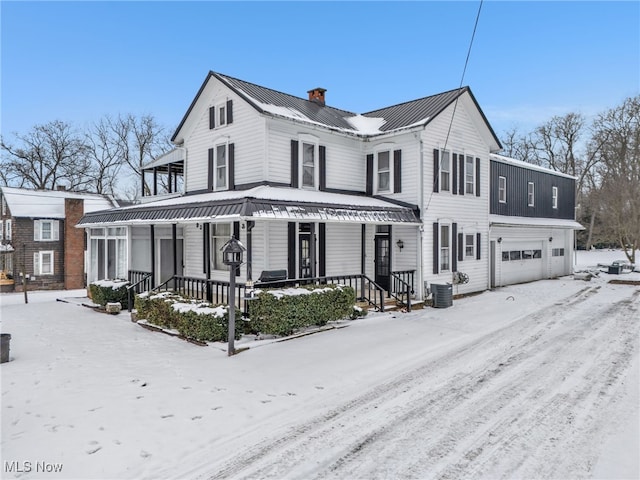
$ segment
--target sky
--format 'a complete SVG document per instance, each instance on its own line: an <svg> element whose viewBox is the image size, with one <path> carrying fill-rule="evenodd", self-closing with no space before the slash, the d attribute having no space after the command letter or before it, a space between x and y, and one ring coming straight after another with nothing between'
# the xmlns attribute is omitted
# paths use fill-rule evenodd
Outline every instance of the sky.
<svg viewBox="0 0 640 480"><path fill-rule="evenodd" d="M83 129L107 114L151 115L173 133L210 70L304 98L312 87L326 88L327 105L359 114L468 85L499 138L509 128L527 132L555 116L575 112L590 117L620 105L625 98L640 94L640 2L552 1L524 2L495 1L327 2L217 2L127 1L101 2L9 1L0 1L1 29L1 106L0 131L5 138L15 132L26 134L33 126L60 119ZM463 73L478 11L479 17L464 77Z"/></svg>

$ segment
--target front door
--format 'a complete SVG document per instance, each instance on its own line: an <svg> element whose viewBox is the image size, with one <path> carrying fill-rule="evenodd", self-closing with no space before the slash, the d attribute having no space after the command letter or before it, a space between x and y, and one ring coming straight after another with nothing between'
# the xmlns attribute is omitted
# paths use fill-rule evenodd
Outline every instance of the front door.
<svg viewBox="0 0 640 480"><path fill-rule="evenodd" d="M159 284L171 278L174 274L173 243L172 239L161 239L158 241L160 254L159 259ZM176 264L177 270L176 274L180 276L183 274L183 239L176 239L176 255L177 253Z"/></svg>
<svg viewBox="0 0 640 480"><path fill-rule="evenodd" d="M375 235L375 276L374 281L387 291L389 291L390 283L390 235Z"/></svg>
<svg viewBox="0 0 640 480"><path fill-rule="evenodd" d="M312 277L311 258L311 234L306 232L300 232L299 235L299 243L298 247L299 255L299 274L298 278L308 278Z"/></svg>

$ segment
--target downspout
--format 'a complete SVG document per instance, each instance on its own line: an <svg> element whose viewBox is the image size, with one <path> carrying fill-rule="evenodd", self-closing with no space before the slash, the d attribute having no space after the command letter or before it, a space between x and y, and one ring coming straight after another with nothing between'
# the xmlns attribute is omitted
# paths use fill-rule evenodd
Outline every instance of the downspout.
<svg viewBox="0 0 640 480"><path fill-rule="evenodd" d="M418 255L417 270L417 276L418 280L416 286L418 294L417 300L424 300L423 258L424 224L419 226L417 234L417 238L418 246L417 251ZM423 141L420 137L419 144L419 163L418 190L419 194L420 216L424 219L426 214L425 210L424 193L424 146Z"/></svg>

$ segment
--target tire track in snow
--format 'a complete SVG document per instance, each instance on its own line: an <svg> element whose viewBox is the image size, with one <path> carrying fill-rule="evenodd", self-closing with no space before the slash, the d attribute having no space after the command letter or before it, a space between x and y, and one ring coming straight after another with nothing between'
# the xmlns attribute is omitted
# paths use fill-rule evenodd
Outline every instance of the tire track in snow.
<svg viewBox="0 0 640 480"><path fill-rule="evenodd" d="M617 302L606 312L592 312L588 300L598 292L598 287L587 287L578 294L552 305L405 374L289 431L279 439L267 439L245 453L228 460L211 478L307 478L384 477L388 476L446 478L480 477L490 472L507 475L532 471L539 467L530 457L531 449L556 452L560 437L554 433L561 426L564 433L570 424L572 406L577 402L592 401L594 406L588 413L600 404L593 401L593 388L601 388L597 382L563 394L549 394L544 384L531 382L533 374L549 385L560 385L575 374L584 374L582 364L568 352L561 368L547 360L558 356L572 344L579 345L587 331L592 337L590 345L611 333L609 329L596 329L601 313L619 317L622 310L636 304L637 293L625 302ZM638 344L627 337L634 335L634 326L626 326L627 346L615 367L608 370L612 389ZM585 371L597 381L603 372L594 364ZM408 463L404 451L415 450L416 461ZM454 370L466 361L469 366L464 372ZM601 428L592 422L583 431ZM510 465L502 467L505 457L510 457ZM497 354L491 345L503 345ZM604 392L601 404L612 396ZM552 463L562 462L556 455ZM575 318L586 314L582 322ZM570 461L566 468L575 466Z"/></svg>

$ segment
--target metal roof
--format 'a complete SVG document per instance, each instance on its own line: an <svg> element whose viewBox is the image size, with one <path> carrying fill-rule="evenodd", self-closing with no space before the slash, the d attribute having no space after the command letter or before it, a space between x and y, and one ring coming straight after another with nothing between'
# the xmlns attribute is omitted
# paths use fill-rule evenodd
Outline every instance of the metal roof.
<svg viewBox="0 0 640 480"><path fill-rule="evenodd" d="M410 208L390 204L386 207L378 205L373 206L363 205L329 204L248 198L244 197L230 200L186 203L175 205L153 206L149 205L109 210L87 214L78 222L78 227L86 227L107 224L117 224L121 225L147 223L192 223L198 221L214 221L218 219L243 218L338 222L386 224L395 223L421 224L416 211Z"/></svg>

